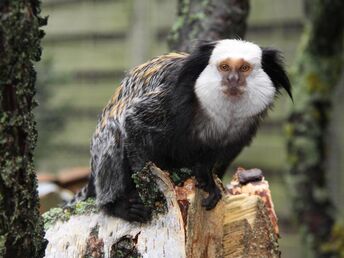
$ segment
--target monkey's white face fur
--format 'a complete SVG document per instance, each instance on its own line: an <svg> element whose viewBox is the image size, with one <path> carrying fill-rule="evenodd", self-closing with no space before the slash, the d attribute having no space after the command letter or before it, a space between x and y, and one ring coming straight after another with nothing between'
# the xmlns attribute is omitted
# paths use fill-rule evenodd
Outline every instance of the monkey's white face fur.
<svg viewBox="0 0 344 258"><path fill-rule="evenodd" d="M247 121L251 118L267 109L273 102L276 90L270 78L264 71L261 64L262 58L262 49L254 43L238 40L221 40L216 45L209 59L209 63L197 79L195 86L195 93L203 110L207 116L207 123L198 122L198 134L200 138L206 140L209 138L223 138L225 135L229 141L234 137L241 133L247 126Z"/></svg>

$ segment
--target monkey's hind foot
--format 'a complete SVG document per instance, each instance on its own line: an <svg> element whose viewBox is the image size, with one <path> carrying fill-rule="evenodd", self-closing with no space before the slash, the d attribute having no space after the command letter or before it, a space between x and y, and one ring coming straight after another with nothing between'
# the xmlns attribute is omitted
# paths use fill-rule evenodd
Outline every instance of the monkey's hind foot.
<svg viewBox="0 0 344 258"><path fill-rule="evenodd" d="M202 206L206 208L206 210L210 210L213 209L221 198L222 195L220 190L217 186L211 173L201 173L200 170L196 170L196 177L197 181L196 183L196 187L201 189L210 194L205 198L202 201Z"/></svg>
<svg viewBox="0 0 344 258"><path fill-rule="evenodd" d="M148 222L151 218L151 209L146 207L139 196L136 192L132 192L126 199L117 200L116 202L112 202L107 204L102 207L106 214L121 218L130 222L135 222L144 223Z"/></svg>
<svg viewBox="0 0 344 258"><path fill-rule="evenodd" d="M205 181L197 180L196 184L194 185L198 188L204 190L206 190L207 186L206 182Z"/></svg>
<svg viewBox="0 0 344 258"><path fill-rule="evenodd" d="M218 187L214 187L209 193L208 197L204 198L202 201L202 206L206 208L206 210L209 210L213 209L221 198L222 196L220 189Z"/></svg>

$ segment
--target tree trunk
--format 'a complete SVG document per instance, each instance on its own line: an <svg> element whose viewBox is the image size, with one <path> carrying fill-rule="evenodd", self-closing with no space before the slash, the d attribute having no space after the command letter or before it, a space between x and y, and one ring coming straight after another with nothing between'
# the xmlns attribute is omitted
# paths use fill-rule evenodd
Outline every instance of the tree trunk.
<svg viewBox="0 0 344 258"><path fill-rule="evenodd" d="M292 187L294 208L305 238L313 249L316 257L332 257L330 253L323 251L322 244L328 241L334 221L334 212L327 187L326 178L326 137L331 106L331 96L340 76L342 65L342 58L344 15L344 2L340 0L328 1L324 0L306 1L306 9L308 16L307 24L293 74L294 102L293 109L290 115L287 129L288 137L288 156L290 165L289 182Z"/></svg>
<svg viewBox="0 0 344 258"><path fill-rule="evenodd" d="M197 41L194 40L206 40L213 41L228 38L243 38L246 30L246 20L249 10L249 0L207 0L203 1L197 0L178 0L178 17L169 36L169 46L171 50L175 50L189 52Z"/></svg>
<svg viewBox="0 0 344 258"><path fill-rule="evenodd" d="M233 180L230 187L230 191L225 190L219 181L218 182L224 191L223 197L213 210L207 212L200 204L206 193L196 188L194 179L187 179L182 186L175 186L167 173L150 164L146 167L143 178L149 178L146 182L158 184L153 193L163 193L164 203L159 204L160 209L166 205L166 209L154 215L152 221L146 224L131 223L99 213L93 201L78 203L75 207L54 209L44 214L47 231L46 236L49 241L45 256L50 258L65 257L106 257L119 258L123 257L174 258L259 257L279 257L278 245L277 241L278 231L276 220L266 180L260 180L250 183L240 184L238 180ZM243 173L250 172L241 170L237 173Z"/></svg>
<svg viewBox="0 0 344 258"><path fill-rule="evenodd" d="M133 10L130 18L131 24L129 32L128 43L129 47L128 55L130 58L130 67L134 67L146 61L149 56L149 52L152 41L153 34L151 28L150 22L151 10L151 1L147 0L136 0L131 2L132 8Z"/></svg>
<svg viewBox="0 0 344 258"><path fill-rule="evenodd" d="M32 110L36 104L34 100L36 74L33 68L33 62L39 60L41 53L40 40L43 36L43 32L38 28L47 22L39 16L40 1L33 0L29 1L19 0L6 0L0 2L0 122L0 253L0 257L43 257L45 245L42 220L39 215L39 208L36 177L33 166L33 153L37 136Z"/></svg>

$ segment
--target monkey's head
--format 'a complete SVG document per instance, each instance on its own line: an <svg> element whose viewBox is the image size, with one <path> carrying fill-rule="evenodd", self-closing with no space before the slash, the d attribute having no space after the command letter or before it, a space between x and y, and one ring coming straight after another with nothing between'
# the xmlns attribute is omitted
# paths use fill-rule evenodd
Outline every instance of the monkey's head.
<svg viewBox="0 0 344 258"><path fill-rule="evenodd" d="M222 40L217 42L207 43L199 46L190 56L200 63L203 61L203 66L196 80L194 88L197 98L203 107L209 111L215 113L221 111L228 110L240 117L251 117L261 113L271 106L277 93L284 88L291 98L291 86L283 65L282 57L278 50L262 48L255 44L250 42L239 40Z"/></svg>

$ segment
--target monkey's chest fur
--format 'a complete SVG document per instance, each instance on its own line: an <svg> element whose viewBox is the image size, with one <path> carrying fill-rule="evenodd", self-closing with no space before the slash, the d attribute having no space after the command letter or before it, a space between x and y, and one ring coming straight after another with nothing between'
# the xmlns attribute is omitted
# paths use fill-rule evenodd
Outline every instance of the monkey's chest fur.
<svg viewBox="0 0 344 258"><path fill-rule="evenodd" d="M194 120L193 129L193 134L202 142L209 145L216 146L226 146L231 144L235 144L243 138L249 136L247 135L254 123L256 123L256 119L238 116L238 114L230 110L213 110L205 109L197 115Z"/></svg>

